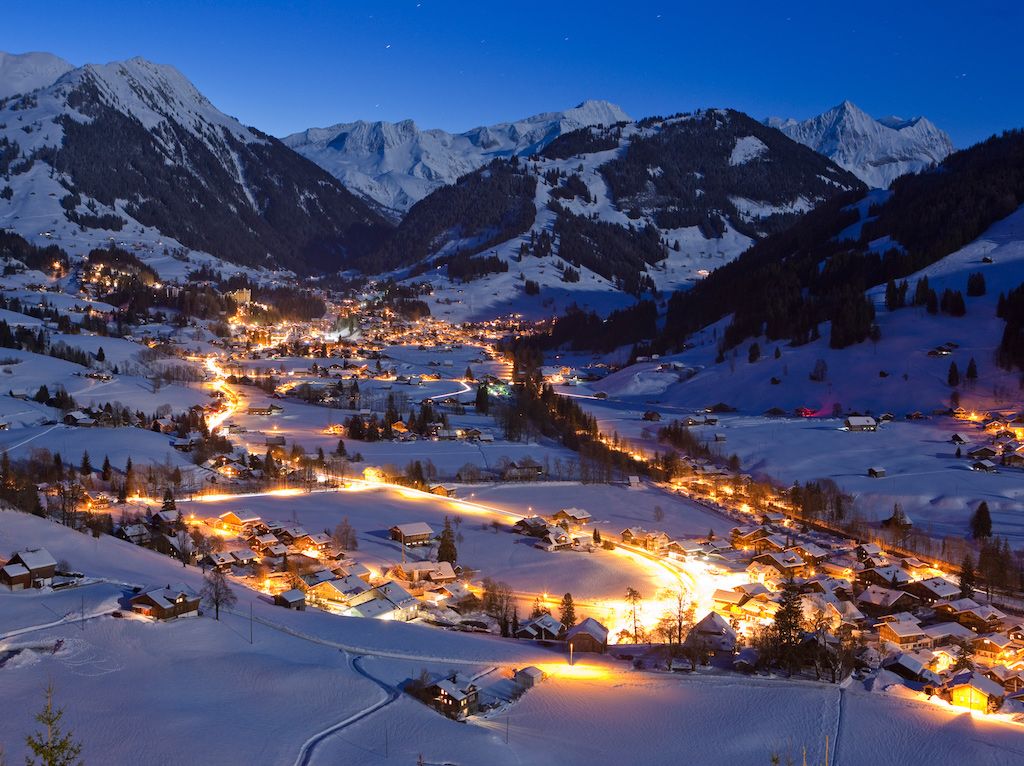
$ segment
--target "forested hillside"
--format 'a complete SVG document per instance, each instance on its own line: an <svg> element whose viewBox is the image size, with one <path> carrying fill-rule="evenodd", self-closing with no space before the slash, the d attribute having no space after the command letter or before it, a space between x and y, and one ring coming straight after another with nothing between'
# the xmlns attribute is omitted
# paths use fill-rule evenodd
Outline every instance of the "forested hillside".
<svg viewBox="0 0 1024 766"><path fill-rule="evenodd" d="M855 206L858 194L849 192L810 213L791 229L756 243L739 258L717 270L690 291L676 293L669 302L666 326L659 343L663 348L678 347L689 334L730 314L734 316L723 337L723 347L729 349L748 337L763 334L770 340L787 339L799 344L815 337L819 323L832 321L832 345L838 348L871 335L873 315L862 294L867 288L902 279L975 239L988 227L1024 204L1024 132L1012 131L950 156L936 171L898 179L884 201L865 210L865 205ZM914 303L935 305L936 310L956 311L956 294L940 299L929 294L928 285L893 285L896 301Z"/></svg>

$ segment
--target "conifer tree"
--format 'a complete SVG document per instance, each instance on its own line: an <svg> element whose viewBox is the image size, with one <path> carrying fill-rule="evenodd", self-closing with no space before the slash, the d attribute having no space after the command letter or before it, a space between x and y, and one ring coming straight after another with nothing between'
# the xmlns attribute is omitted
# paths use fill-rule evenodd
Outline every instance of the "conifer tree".
<svg viewBox="0 0 1024 766"><path fill-rule="evenodd" d="M576 623L576 619L574 603L571 593L567 592L563 597L560 606L561 623L566 630L572 628Z"/></svg>
<svg viewBox="0 0 1024 766"><path fill-rule="evenodd" d="M170 487L167 487L163 496L162 511L171 511L176 510L176 505L174 497Z"/></svg>
<svg viewBox="0 0 1024 766"><path fill-rule="evenodd" d="M960 383L960 373L955 361L952 361L950 365L947 377L947 382L950 387L957 387Z"/></svg>
<svg viewBox="0 0 1024 766"><path fill-rule="evenodd" d="M45 689L46 702L43 709L35 716L37 722L42 726L42 730L26 737L26 744L31 754L26 757L26 766L79 766L83 763L79 757L82 749L80 744L75 742L70 731L66 733L62 731L61 722L64 712L63 708L54 707L54 687L51 681Z"/></svg>
<svg viewBox="0 0 1024 766"><path fill-rule="evenodd" d="M976 577L973 563L971 558L970 553L966 553L961 564L960 579L960 598L972 598L974 594L976 585Z"/></svg>
<svg viewBox="0 0 1024 766"><path fill-rule="evenodd" d="M480 384L477 388L475 402L475 409L478 414L488 414L489 406L488 392L486 384Z"/></svg>
<svg viewBox="0 0 1024 766"><path fill-rule="evenodd" d="M450 563L454 566L457 561L457 552L452 528L450 518L446 516L438 547L437 559L439 562L446 561Z"/></svg>
<svg viewBox="0 0 1024 766"><path fill-rule="evenodd" d="M990 512L988 505L986 501L982 501L977 507L971 519L971 537L977 540L986 537L990 537L992 533L992 524Z"/></svg>

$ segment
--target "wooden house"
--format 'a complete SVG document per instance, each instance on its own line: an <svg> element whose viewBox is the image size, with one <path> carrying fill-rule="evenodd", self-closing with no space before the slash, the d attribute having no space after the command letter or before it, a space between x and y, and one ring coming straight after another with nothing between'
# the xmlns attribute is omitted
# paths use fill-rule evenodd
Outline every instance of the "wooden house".
<svg viewBox="0 0 1024 766"><path fill-rule="evenodd" d="M988 712L998 706L1005 695L1005 689L997 682L976 671L966 671L957 674L946 683L944 690L949 697L953 705L984 713Z"/></svg>
<svg viewBox="0 0 1024 766"><path fill-rule="evenodd" d="M176 584L140 593L130 598L130 605L133 612L143 615L152 617L157 620L166 620L176 617L197 615L201 600L199 595L186 585Z"/></svg>
<svg viewBox="0 0 1024 766"><path fill-rule="evenodd" d="M595 619L588 617L568 630L565 637L568 646L572 648L573 652L604 653L607 649L608 629Z"/></svg>
<svg viewBox="0 0 1024 766"><path fill-rule="evenodd" d="M521 623L519 629L516 633L516 638L530 640L556 640L560 638L564 629L562 623L551 615L546 613Z"/></svg>
<svg viewBox="0 0 1024 766"><path fill-rule="evenodd" d="M479 709L478 690L474 683L461 674L453 673L428 685L424 691L429 704L444 715L455 720L462 720L477 713Z"/></svg>
<svg viewBox="0 0 1024 766"><path fill-rule="evenodd" d="M516 670L513 677L515 684L521 689L528 689L532 688L541 682L544 677L544 673L538 668L534 666L527 666L527 667Z"/></svg>
<svg viewBox="0 0 1024 766"><path fill-rule="evenodd" d="M291 589L274 596L274 604L293 610L304 611L306 607L306 595L300 589Z"/></svg>
<svg viewBox="0 0 1024 766"><path fill-rule="evenodd" d="M424 522L412 522L393 526L389 530L391 539L397 541L406 546L410 546L427 545L431 543L435 535L434 531L429 525Z"/></svg>
<svg viewBox="0 0 1024 766"><path fill-rule="evenodd" d="M20 590L28 588L39 588L50 585L56 572L57 562L43 547L16 552L0 570L0 583L12 590Z"/></svg>
<svg viewBox="0 0 1024 766"><path fill-rule="evenodd" d="M727 621L715 612L711 612L692 627L684 642L684 646L697 648L711 655L725 654L730 655L734 653L736 647L737 635L735 631Z"/></svg>
<svg viewBox="0 0 1024 766"><path fill-rule="evenodd" d="M557 523L564 522L571 525L582 525L590 522L592 518L590 513L585 510L573 507L574 508L563 508L553 515L552 520Z"/></svg>
<svg viewBox="0 0 1024 766"><path fill-rule="evenodd" d="M877 430L877 422L873 417L867 416L850 416L846 418L844 425L846 429L851 432L865 432Z"/></svg>

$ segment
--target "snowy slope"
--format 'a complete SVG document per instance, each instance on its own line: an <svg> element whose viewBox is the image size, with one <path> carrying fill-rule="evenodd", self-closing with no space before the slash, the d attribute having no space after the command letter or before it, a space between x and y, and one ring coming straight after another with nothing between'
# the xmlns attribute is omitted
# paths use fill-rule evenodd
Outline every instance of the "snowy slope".
<svg viewBox="0 0 1024 766"><path fill-rule="evenodd" d="M746 340L722 362L715 364L722 329L730 319L704 329L690 339L693 348L673 357L697 373L680 383L677 375L655 372L658 363L639 364L611 375L598 385L612 397L653 399L682 406L698 408L724 401L749 414L759 414L775 406L788 411L805 406L825 416L837 402L845 410L902 413L948 406L951 391L946 381L950 361L955 361L962 372L973 357L979 368L978 384L960 390L963 406L981 411L1009 407L1017 397L1017 374L999 369L992 361L1005 323L994 315L999 293L1024 282L1024 207L993 226L975 241L907 278L911 288L921 276L928 276L929 284L940 293L947 288L964 291L968 274L982 272L988 285L986 295L966 298L967 312L963 317L927 313L922 306L887 310L884 304L884 285L867 291L874 304L881 337L877 344L867 341L841 349L829 348L829 328L823 324L821 339L796 347L759 338ZM828 368L827 380L819 384L807 378L818 359L824 359ZM927 352L945 343L958 344L950 356L932 357ZM752 341L760 341L762 357L752 364L747 361L747 349ZM776 345L781 349L779 358L773 358Z"/></svg>
<svg viewBox="0 0 1024 766"><path fill-rule="evenodd" d="M924 117L905 119L893 116L875 119L847 100L839 105L817 116L801 122L791 119L769 118L766 123L777 128L795 140L812 148L852 172L873 188L886 188L897 176L918 172L940 162L954 150L948 135Z"/></svg>
<svg viewBox="0 0 1024 766"><path fill-rule="evenodd" d="M52 84L62 75L74 68L72 64L52 54L43 52L33 52L21 54L13 54L0 51L0 100L17 94L24 94Z"/></svg>
<svg viewBox="0 0 1024 766"><path fill-rule="evenodd" d="M482 166L495 157L532 154L560 135L584 126L612 124L631 120L618 106L605 101L590 100L565 111L543 113L512 122L480 127L456 134L437 129L420 129L411 119L395 123L358 121L311 129L283 138L285 144L318 164L341 181L347 187L400 214L438 187L455 182L460 176Z"/></svg>
<svg viewBox="0 0 1024 766"><path fill-rule="evenodd" d="M299 612L273 607L242 586L233 586L240 603L217 622L211 615L159 624L135 617L110 618L129 585L153 586L181 582L197 590L202 583L200 570L107 536L94 539L33 516L0 510L0 545L5 551L38 544L100 582L62 591L0 592L4 692L20 701L0 721L0 735L10 760L24 758L24 735L38 728L32 716L41 705L43 687L52 680L65 727L82 743L85 763L181 764L199 762L290 764L304 751L310 764L363 763L399 764L426 763L562 766L626 763L663 764L689 762L718 766L758 766L779 752L797 763L805 748L812 763L833 763L958 763L998 766L1013 763L1024 736L1019 724L972 715L901 693L867 692L863 683L840 685L726 673L709 668L687 675L633 671L628 664L592 655L575 660L579 666L599 669L593 677L554 674L509 708L466 724L450 721L393 689L425 668L437 673L457 668L474 674L490 667L565 666L565 654L533 644L386 621L338 617L313 610ZM139 721L159 721L160 736ZM715 737L709 731L743 732L741 736Z"/></svg>
<svg viewBox="0 0 1024 766"><path fill-rule="evenodd" d="M520 164L523 172L536 178L533 223L519 234L482 250L477 243L492 232L442 231L430 239L430 255L409 274L409 281L429 281L434 293L427 299L434 315L455 321L511 313L532 317L551 317L574 305L603 314L636 302L636 291L626 284L633 275L605 267L607 259L598 244L591 248L595 258L581 263L562 256L556 204L567 214L637 231L655 229L663 246L635 275L664 293L688 287L736 257L781 220L809 211L828 195L854 187L858 181L838 167L738 112L710 110L692 115L630 123L611 130L590 130L599 139L611 140L613 148L572 154L564 159L540 155ZM641 166L645 178L655 179L669 171L683 183L670 182L664 191L653 182L639 194L614 195L606 172L610 162ZM443 264L460 251L497 257L508 264L508 270L466 282L450 279ZM452 188L436 190L405 218L396 233L414 224L423 208ZM722 166L712 181L689 169L709 162ZM575 176L590 196L568 196L566 183ZM550 255L533 244L541 237L553 238ZM527 279L540 285L538 296L524 293ZM708 231L709 218L721 223L721 232ZM686 137L681 151L676 139L686 130ZM573 270L580 272L577 281L565 278Z"/></svg>
<svg viewBox="0 0 1024 766"><path fill-rule="evenodd" d="M199 251L249 266L283 266L296 270L334 269L364 245L372 229L384 223L367 205L314 164L293 153L277 141L219 111L176 68L136 59L74 68L23 99L0 101L0 223L37 242L44 232L56 233L63 221L73 224L63 245L70 250L88 249L110 238L139 241L163 250ZM13 81L0 80L0 87L9 90L21 88L17 67L6 67Z"/></svg>
<svg viewBox="0 0 1024 766"><path fill-rule="evenodd" d="M580 398L579 403L595 414L605 431L615 431L650 452L666 448L655 439L656 426L642 420L643 411L658 410L664 422L692 413L703 419L704 408L723 402L737 409L737 414L720 415L716 426L694 428L694 433L727 455L738 454L745 471L789 483L828 477L857 497L857 507L870 522L884 519L898 501L922 532L934 536L964 536L972 511L982 499L991 505L995 534L1008 537L1015 548L1024 540L1021 508L1024 471L1007 466L992 475L971 470L966 451L989 442L980 424L930 414L950 407L952 391L947 378L951 362L963 373L973 358L978 368L978 381L957 387L962 407L980 413L1015 413L1022 410L1018 371L1000 369L993 360L1005 325L995 314L999 293L1024 283L1024 212L1023 208L993 225L975 241L907 278L910 284L925 275L935 290L964 290L968 274L982 272L988 288L985 296L967 297L964 317L928 314L924 308L885 309L884 286L869 290L882 336L877 344L867 341L841 349L830 349L826 325L821 339L797 347L749 338L717 364L718 342L728 318L692 336L690 348L680 354L627 367L591 385L562 389L571 397L606 392L608 400ZM841 412L893 413L897 419L874 433L843 432L843 417L832 417L834 406ZM814 383L808 376L820 359L827 365L826 380ZM959 459L949 437L958 432L969 442ZM754 340L760 343L761 358L750 364L746 351ZM866 476L868 466L882 466L888 474L883 480ZM930 356L928 352L943 344L955 344L948 356ZM813 418L792 417L795 408L810 408ZM905 414L923 411L930 419L907 421ZM765 417L771 408L778 408L790 417ZM682 364L681 370L661 369L668 360Z"/></svg>

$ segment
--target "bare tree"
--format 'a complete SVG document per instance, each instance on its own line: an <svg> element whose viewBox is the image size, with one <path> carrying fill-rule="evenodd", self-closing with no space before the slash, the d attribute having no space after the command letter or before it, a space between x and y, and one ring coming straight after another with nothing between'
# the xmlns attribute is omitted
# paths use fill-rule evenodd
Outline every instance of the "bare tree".
<svg viewBox="0 0 1024 766"><path fill-rule="evenodd" d="M642 599L641 593L633 588L628 586L625 596L625 600L630 604L632 609L633 635L634 643L639 643L639 625L638 620L637 607Z"/></svg>
<svg viewBox="0 0 1024 766"><path fill-rule="evenodd" d="M61 481L58 487L58 495L60 503L61 517L61 523L67 527L74 518L83 499L84 490L80 483L70 481Z"/></svg>
<svg viewBox="0 0 1024 766"><path fill-rule="evenodd" d="M358 549L358 543L356 533L346 516L334 529L332 536L334 543L340 548L347 551L352 551Z"/></svg>
<svg viewBox="0 0 1024 766"><path fill-rule="evenodd" d="M190 531L184 527L178 530L175 535L175 542L182 565L184 567L192 562L195 546Z"/></svg>
<svg viewBox="0 0 1024 766"><path fill-rule="evenodd" d="M220 607L229 608L235 604L237 599L230 587L227 578L221 570L214 569L204 577L204 585L201 591L201 595L204 601L212 605L215 610L215 616L218 621Z"/></svg>

